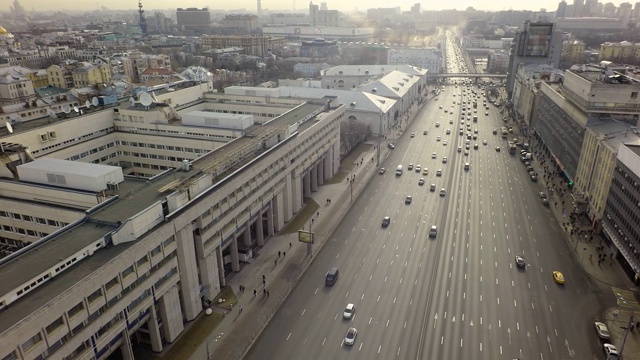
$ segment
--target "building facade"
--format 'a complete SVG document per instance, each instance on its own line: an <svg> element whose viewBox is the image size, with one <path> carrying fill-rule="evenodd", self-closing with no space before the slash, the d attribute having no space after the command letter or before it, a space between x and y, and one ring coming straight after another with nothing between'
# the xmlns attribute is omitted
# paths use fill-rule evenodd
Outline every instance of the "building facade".
<svg viewBox="0 0 640 360"><path fill-rule="evenodd" d="M586 58L585 54L586 48L586 44L580 41L573 40L575 41L564 41L562 45L562 49L561 60L569 62L576 64L580 64L585 62Z"/></svg>
<svg viewBox="0 0 640 360"><path fill-rule="evenodd" d="M442 71L442 53L439 49L431 48L408 48L406 49L389 49L388 53L387 64L392 65L401 64L405 64L421 68L427 70L429 74L440 74Z"/></svg>
<svg viewBox="0 0 640 360"><path fill-rule="evenodd" d="M546 64L558 69L562 47L562 33L557 30L554 23L546 22L534 22L525 21L521 30L516 33L510 52L510 56L506 89L510 98L513 91L515 80L515 75L520 64Z"/></svg>
<svg viewBox="0 0 640 360"><path fill-rule="evenodd" d="M12 66L8 67L0 68L0 106L7 105L30 102L36 99L33 84L31 77L38 72L22 66Z"/></svg>
<svg viewBox="0 0 640 360"><path fill-rule="evenodd" d="M176 11L176 18L178 26L184 28L208 28L211 22L210 13L208 8L204 8L200 9L196 8L178 8Z"/></svg>
<svg viewBox="0 0 640 360"><path fill-rule="evenodd" d="M611 181L611 185L602 223L603 233L608 242L615 246L617 259L631 279L637 283L640 277L640 232L637 225L640 221L640 178L640 146L623 146L619 148L616 164Z"/></svg>
<svg viewBox="0 0 640 360"><path fill-rule="evenodd" d="M241 15L226 15L223 19L223 25L225 28L232 29L238 34L251 34L255 33L259 30L258 17L259 16L247 14L243 14Z"/></svg>
<svg viewBox="0 0 640 360"><path fill-rule="evenodd" d="M285 40L284 38L265 35L248 35L244 36L230 35L203 35L200 39L202 49L206 51L212 49L222 49L236 47L243 48L247 55L265 57L273 52L277 52L285 46Z"/></svg>
<svg viewBox="0 0 640 360"><path fill-rule="evenodd" d="M626 41L616 43L604 43L600 45L599 60L612 61L626 63L637 63L640 58L640 43L634 43Z"/></svg>
<svg viewBox="0 0 640 360"><path fill-rule="evenodd" d="M300 48L299 54L301 57L322 58L327 58L337 56L340 54L340 50L339 46L336 41L332 41L326 40L322 38L318 38L308 41L302 41Z"/></svg>

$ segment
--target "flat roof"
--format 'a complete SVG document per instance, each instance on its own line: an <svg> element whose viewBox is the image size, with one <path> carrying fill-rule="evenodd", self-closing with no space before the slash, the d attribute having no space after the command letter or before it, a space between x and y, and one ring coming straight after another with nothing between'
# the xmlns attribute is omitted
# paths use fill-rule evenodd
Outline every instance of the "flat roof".
<svg viewBox="0 0 640 360"><path fill-rule="evenodd" d="M191 170L186 172L175 170L154 180L125 178L117 191L119 199L90 215L86 221L65 231L44 243L0 264L0 293L5 294L19 287L70 256L116 229L119 221L127 219L166 197L166 193L161 193L160 189L176 181L185 181L209 169L220 167L238 168L246 163L237 161L243 154L255 158L258 154L251 152L247 153L245 147L261 146L263 140L270 137L323 108L326 100L305 103L260 126L251 127L246 136L233 141L206 155L197 160ZM63 292L83 278L102 266L109 260L127 250L131 244L124 243L116 246L110 245L71 267L72 271L64 271L52 281L48 281L14 303L10 305L11 311L0 312L0 332L4 331ZM218 178L229 175L227 171L216 176Z"/></svg>

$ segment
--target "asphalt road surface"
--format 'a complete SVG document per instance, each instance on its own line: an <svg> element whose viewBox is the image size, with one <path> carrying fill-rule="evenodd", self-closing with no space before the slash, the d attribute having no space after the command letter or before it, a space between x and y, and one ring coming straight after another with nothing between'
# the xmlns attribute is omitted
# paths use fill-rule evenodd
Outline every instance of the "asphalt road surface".
<svg viewBox="0 0 640 360"><path fill-rule="evenodd" d="M471 98L471 91L460 85L447 84L437 100L424 106L383 164L389 171L372 179L289 297L248 354L247 359L541 359L595 359L603 357L589 318L599 307L594 289L575 261L558 225L549 209L541 204L538 195L541 186L531 181L522 163L507 151L506 140L491 132L503 124L497 108L491 104L488 117L483 106L478 105L478 123L471 122L475 111L466 104L463 126L460 102ZM340 279L332 287L324 286L325 273L334 265L340 269ZM469 155L464 155L467 125L478 130L478 140L470 140ZM344 345L344 337L349 327L356 327L358 333L354 346ZM355 316L349 320L343 319L343 310L348 303L356 304ZM553 270L560 270L567 280L565 285L556 285L551 274ZM514 260L516 253L525 257L526 269L517 269ZM428 175L406 169L410 163L428 168ZM391 216L389 228L380 227L383 216ZM431 225L437 226L437 236L429 239L428 234ZM395 177L394 170L401 163L405 173ZM406 195L412 195L412 203L405 204ZM428 190L431 183L436 185L435 193ZM426 179L423 186L417 185L420 178ZM470 86L478 95L483 90ZM451 73L460 71L454 63ZM451 54L457 49L448 48L446 53ZM442 169L442 176L435 176L438 169ZM438 195L444 187L446 196ZM463 170L467 161L471 169Z"/></svg>

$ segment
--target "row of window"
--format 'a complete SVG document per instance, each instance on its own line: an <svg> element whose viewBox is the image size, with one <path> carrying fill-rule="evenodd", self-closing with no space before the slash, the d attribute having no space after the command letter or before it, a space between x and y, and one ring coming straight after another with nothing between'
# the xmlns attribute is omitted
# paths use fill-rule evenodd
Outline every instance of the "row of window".
<svg viewBox="0 0 640 360"><path fill-rule="evenodd" d="M160 262L138 277L132 284L125 288L77 326L67 336L67 341L70 336L74 336L92 322L99 318L101 314L105 312L122 298L140 285L148 278L150 274L156 271L173 259L176 255L175 251L166 255ZM68 312L68 318L71 319L85 311L90 305L104 296L103 288L101 287L86 298L86 305L84 300L72 307ZM134 265L131 265L118 276L106 283L105 288L107 292L122 281L135 272ZM123 313L119 312L107 323L98 330L95 335L96 339L105 333L113 326L120 322L124 317ZM25 353L39 344L43 339L42 334L39 332L22 344L22 348ZM45 327L45 331L50 335L59 330L64 328L64 317L62 316ZM147 297L151 295L151 291L147 290L139 297L133 300L127 307L127 311L134 311L138 304L142 303ZM150 253L151 257L160 253L163 247L166 248L175 242L175 237L172 236L159 245ZM155 283L154 287L159 287L170 278L177 273L177 269L173 268ZM135 266L138 268L149 262L149 255L145 255L136 262ZM73 353L77 354L83 351L86 345L83 345ZM46 352L49 356L53 352L50 347Z"/></svg>
<svg viewBox="0 0 640 360"><path fill-rule="evenodd" d="M67 223L61 222L54 220L37 217L16 213L0 210L0 217L10 218L15 220L19 220L29 222L33 222L41 224L46 225L57 227L63 227L69 224Z"/></svg>
<svg viewBox="0 0 640 360"><path fill-rule="evenodd" d="M64 147L67 145L74 143L78 143L88 139L88 138L92 138L101 136L107 133L113 132L116 129L112 126L107 128L96 131L92 133L89 133L79 137L61 142L56 143L52 145L38 149L33 151L32 154L35 155L39 153L46 153L52 150Z"/></svg>
<svg viewBox="0 0 640 360"><path fill-rule="evenodd" d="M16 233L16 234L29 236L37 239L42 238L50 234L48 234L48 233L36 231L35 230L27 229L22 228L13 226L6 225L2 225L2 229L4 232L11 233ZM3 243L3 239L1 237L0 239L0 243Z"/></svg>

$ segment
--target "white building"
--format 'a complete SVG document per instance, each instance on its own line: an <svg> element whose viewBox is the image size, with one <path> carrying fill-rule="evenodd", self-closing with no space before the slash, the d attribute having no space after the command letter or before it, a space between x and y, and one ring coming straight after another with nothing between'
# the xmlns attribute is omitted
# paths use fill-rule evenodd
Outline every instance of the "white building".
<svg viewBox="0 0 640 360"><path fill-rule="evenodd" d="M202 85L157 91L152 105L123 103L119 108L97 109L89 113L15 128L15 133L3 135L1 141L17 145L3 154L8 160L27 162L32 156L117 166L128 176L100 191L51 186L51 179L60 180L56 175L33 183L16 180L7 167L0 168L0 190L4 195L0 200L0 238L13 240L22 236L39 243L0 261L0 344L0 359L70 358L104 359L118 349L132 358L131 339L157 353L183 333L187 322L194 320L203 310L203 301L218 296L229 274L240 271L240 262L250 261L254 248L264 245L265 239L284 227L303 206L303 200L339 170L340 124L346 108L329 100L273 99L202 92ZM234 129L182 125L179 112L204 111L251 114L259 125L245 129L246 136ZM54 132L56 136L43 142L40 134Z"/></svg>
<svg viewBox="0 0 640 360"><path fill-rule="evenodd" d="M489 51L488 66L488 73L494 73L503 74L507 72L510 58L508 51L502 50L495 51L494 50Z"/></svg>
<svg viewBox="0 0 640 360"><path fill-rule="evenodd" d="M314 78L319 76L323 70L327 69L331 67L328 63L298 63L294 65L294 71L299 73L307 77Z"/></svg>
<svg viewBox="0 0 640 360"><path fill-rule="evenodd" d="M405 49L389 49L387 57L387 64L391 65L398 64L405 64L425 69L429 72L430 75L441 73L442 58L442 54L440 50L433 48L407 48Z"/></svg>
<svg viewBox="0 0 640 360"><path fill-rule="evenodd" d="M341 65L333 67L322 72L322 87L326 89L354 89L360 85L380 78L394 71L399 71L406 74L417 76L421 78L421 86L426 85L426 77L428 73L427 69L417 67L405 64L394 64L392 65Z"/></svg>
<svg viewBox="0 0 640 360"><path fill-rule="evenodd" d="M374 28L368 28L334 27L314 26L277 26L269 25L262 28L262 34L267 35L297 40L304 39L314 39L321 37L327 40L352 41L370 41L374 36Z"/></svg>

